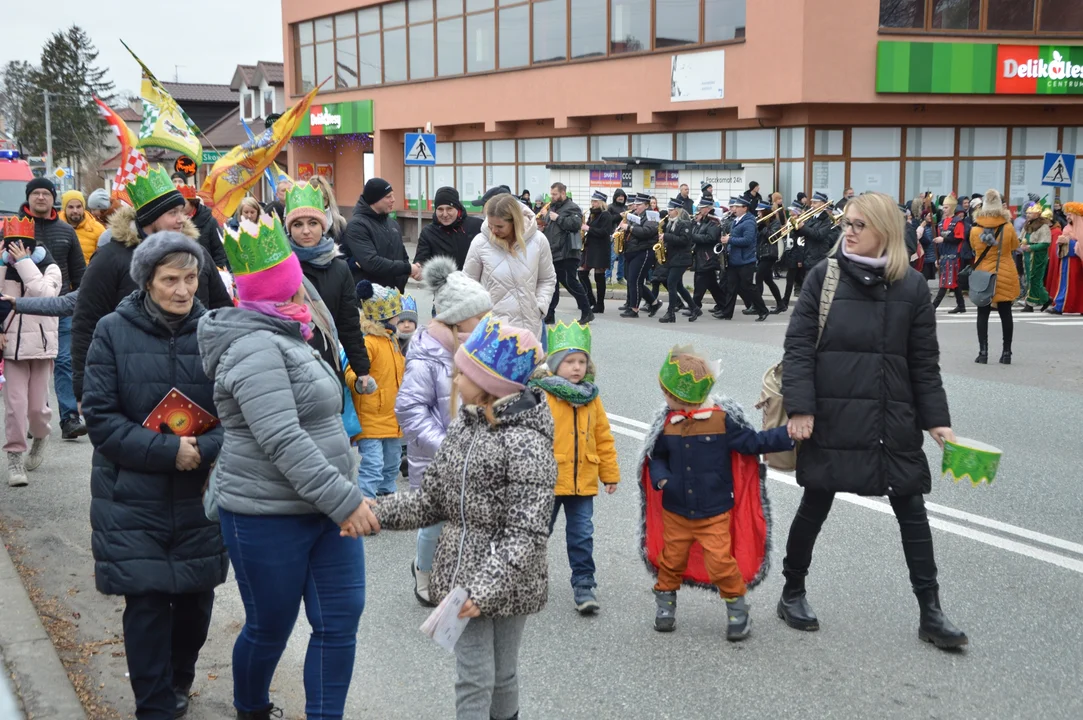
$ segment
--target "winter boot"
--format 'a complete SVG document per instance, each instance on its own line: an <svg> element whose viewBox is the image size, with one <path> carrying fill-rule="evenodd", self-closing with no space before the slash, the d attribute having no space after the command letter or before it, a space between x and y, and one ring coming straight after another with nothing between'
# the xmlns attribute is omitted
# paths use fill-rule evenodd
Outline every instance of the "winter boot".
<svg viewBox="0 0 1083 720"><path fill-rule="evenodd" d="M964 632L955 627L946 617L941 609L939 600L938 589L934 588L915 592L920 607L920 621L918 635L921 640L934 644L937 648L946 649L959 648L968 644L968 639Z"/></svg>
<svg viewBox="0 0 1083 720"><path fill-rule="evenodd" d="M649 305L649 317L654 317L658 311L662 306L662 302L657 300L653 303Z"/></svg>
<svg viewBox="0 0 1083 720"><path fill-rule="evenodd" d="M8 482L10 487L23 487L28 485L28 481L22 453L8 452Z"/></svg>
<svg viewBox="0 0 1083 720"><path fill-rule="evenodd" d="M1012 354L1011 350L1004 350L999 360L999 364L1009 365L1011 364Z"/></svg>
<svg viewBox="0 0 1083 720"><path fill-rule="evenodd" d="M427 607L435 607L435 603L431 602L430 589L430 584L431 572L424 572L418 569L415 563L411 562L411 572L415 582L415 597L422 606Z"/></svg>
<svg viewBox="0 0 1083 720"><path fill-rule="evenodd" d="M581 312L581 316L578 322L581 325L586 325L593 321L595 317L589 306Z"/></svg>
<svg viewBox="0 0 1083 720"><path fill-rule="evenodd" d="M594 589L590 587L583 586L573 588L573 593L575 605L578 612L582 615L592 615L600 609L600 604L598 603Z"/></svg>
<svg viewBox="0 0 1083 720"><path fill-rule="evenodd" d="M676 595L676 591L661 591L655 590L656 609L655 624L655 630L661 632L670 632L675 629Z"/></svg>
<svg viewBox="0 0 1083 720"><path fill-rule="evenodd" d="M61 419L60 424L62 439L67 440L76 439L87 434L87 429L83 421L78 416Z"/></svg>
<svg viewBox="0 0 1083 720"><path fill-rule="evenodd" d="M660 323L676 323L676 316L674 311L670 310L665 313L659 320Z"/></svg>
<svg viewBox="0 0 1083 720"><path fill-rule="evenodd" d="M689 316L689 322L695 322L698 318L704 314L701 308L697 306L691 309Z"/></svg>
<svg viewBox="0 0 1083 720"><path fill-rule="evenodd" d="M604 314L605 310L604 299L599 298L596 304L595 303L591 311L596 314Z"/></svg>
<svg viewBox="0 0 1083 720"><path fill-rule="evenodd" d="M815 631L819 629L818 619L807 601L805 588L804 575L798 576L787 575L781 597L777 606L778 617L786 622L792 628L804 631Z"/></svg>
<svg viewBox="0 0 1083 720"><path fill-rule="evenodd" d="M965 305L958 305L953 309L948 311L947 314L964 314L968 311Z"/></svg>
<svg viewBox="0 0 1083 720"><path fill-rule="evenodd" d="M236 720L270 720L273 718L283 718L283 710L272 705L262 710L249 712L237 710Z"/></svg>
<svg viewBox="0 0 1083 720"><path fill-rule="evenodd" d="M33 440L30 451L26 460L25 466L27 471L34 471L41 465L44 459L44 452L49 438L37 438Z"/></svg>
<svg viewBox="0 0 1083 720"><path fill-rule="evenodd" d="M982 364L988 364L988 344L981 344L980 346L979 353L975 360L975 363Z"/></svg>
<svg viewBox="0 0 1083 720"><path fill-rule="evenodd" d="M180 718L186 716L189 708L190 701L191 683L184 685L178 685L173 688L176 699L176 708L174 718Z"/></svg>
<svg viewBox="0 0 1083 720"><path fill-rule="evenodd" d="M725 598L728 622L726 639L731 642L741 641L749 636L751 631L751 619L748 613L749 605L744 595L736 598Z"/></svg>

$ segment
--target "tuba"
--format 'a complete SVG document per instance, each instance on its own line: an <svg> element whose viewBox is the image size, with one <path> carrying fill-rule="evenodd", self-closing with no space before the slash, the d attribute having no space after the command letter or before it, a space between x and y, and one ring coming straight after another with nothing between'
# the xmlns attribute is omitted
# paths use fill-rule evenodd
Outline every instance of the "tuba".
<svg viewBox="0 0 1083 720"><path fill-rule="evenodd" d="M666 261L666 255L664 239L665 226L669 218L668 216L659 223L658 234L658 241L653 247L656 259L659 264L664 265Z"/></svg>

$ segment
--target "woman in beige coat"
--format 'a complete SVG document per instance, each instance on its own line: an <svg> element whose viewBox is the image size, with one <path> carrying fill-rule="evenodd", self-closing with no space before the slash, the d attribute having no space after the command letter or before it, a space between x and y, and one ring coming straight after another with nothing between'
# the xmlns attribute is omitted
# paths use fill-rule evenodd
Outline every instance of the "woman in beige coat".
<svg viewBox="0 0 1083 720"><path fill-rule="evenodd" d="M485 205L486 220L470 247L462 270L466 275L479 282L491 294L493 315L512 326L530 330L536 337L545 338L543 320L556 286L556 275L548 240L537 228L534 213L510 193L502 193L491 198Z"/></svg>

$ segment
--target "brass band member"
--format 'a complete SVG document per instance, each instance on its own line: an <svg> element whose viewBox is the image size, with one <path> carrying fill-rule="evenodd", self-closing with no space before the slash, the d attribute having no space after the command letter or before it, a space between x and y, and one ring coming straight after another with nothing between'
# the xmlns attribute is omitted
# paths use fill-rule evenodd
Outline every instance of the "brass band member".
<svg viewBox="0 0 1083 720"><path fill-rule="evenodd" d="M798 229L796 234L805 240L805 250L806 256L804 265L806 270L810 270L827 258L828 253L838 236L831 213L827 211L826 206L828 198L824 193L816 191L813 196L811 205L813 209L820 209L821 211L808 220Z"/></svg>
<svg viewBox="0 0 1083 720"><path fill-rule="evenodd" d="M701 197L693 223L691 234L693 255L694 289L692 297L694 307L702 311L702 302L706 293L710 292L716 309L723 307L724 301L724 294L719 283L718 274L721 270L720 255L715 253L715 249L718 245L722 236L721 224L711 219L714 208L714 201L707 197ZM690 321L695 321L701 312L690 316Z"/></svg>
<svg viewBox="0 0 1083 720"><path fill-rule="evenodd" d="M786 284L779 312L785 312L788 308L789 301L795 291L799 295L805 273L805 240L796 236L796 233L791 231L779 243L786 242L787 246L779 263L786 270ZM798 200L788 208L789 220L801 215L806 209Z"/></svg>
<svg viewBox="0 0 1083 720"><path fill-rule="evenodd" d="M702 312L692 299L683 281L684 272L692 265L692 240L691 236L693 223L681 200L674 198L668 202L668 215L662 239L665 250L665 264L668 270L667 277L667 286L669 297L669 304L666 314L658 321L662 323L675 323L679 298L688 306L691 312L689 320L694 321Z"/></svg>
<svg viewBox="0 0 1083 720"><path fill-rule="evenodd" d="M584 288L593 312L597 314L604 313L604 301L606 289L606 269L610 267L611 249L611 234L616 226L607 208L608 195L595 190L591 196L590 207L584 216L582 228L584 243L583 260L578 273L580 282ZM591 271L598 291L596 298L591 283Z"/></svg>
<svg viewBox="0 0 1083 720"><path fill-rule="evenodd" d="M735 196L730 202L730 209L734 214L734 221L729 235L723 236L721 243L730 246L730 255L726 273L726 295L724 307L720 315L722 320L732 319L737 294L756 312L758 322L766 320L769 314L761 296L756 295L754 281L756 262L757 231L755 217L748 214L749 200Z"/></svg>
<svg viewBox="0 0 1083 720"><path fill-rule="evenodd" d="M627 230L627 238L625 242L626 275L628 292L628 306L620 317L633 318L639 317L639 303L641 297L648 302L652 317L662 305L646 286L645 282L649 266L647 261L657 240L658 223L647 220L646 213L650 197L644 193L640 193L635 196L632 210L619 227Z"/></svg>
<svg viewBox="0 0 1083 720"><path fill-rule="evenodd" d="M756 286L756 294L762 297L764 285L768 287L775 301L775 307L771 314L779 314L783 306L781 295L774 278L774 268L779 256L779 244L781 240L775 243L770 242L770 238L777 232L781 230L781 210L758 223ZM760 202L757 209L757 215L762 219L773 210L777 210L779 206ZM752 314L749 310L745 313Z"/></svg>

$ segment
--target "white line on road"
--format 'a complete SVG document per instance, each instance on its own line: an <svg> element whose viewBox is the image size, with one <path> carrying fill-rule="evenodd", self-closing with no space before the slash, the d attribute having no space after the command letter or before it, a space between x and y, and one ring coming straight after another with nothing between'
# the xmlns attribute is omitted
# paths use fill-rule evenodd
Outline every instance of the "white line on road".
<svg viewBox="0 0 1083 720"><path fill-rule="evenodd" d="M998 548L1083 574L1083 560L1065 556L1040 548L962 525L936 517L930 517L930 526ZM1072 552L1083 555L1083 545L938 504L926 502L926 507L929 512L943 515ZM889 503L876 499L844 493L835 496L840 500L885 514L894 515ZM641 440L646 436L644 432L623 427L615 423L621 422L645 429L649 428L648 424L630 418L609 414L612 432ZM766 472L769 479L794 487L798 487L795 477L770 469Z"/></svg>

